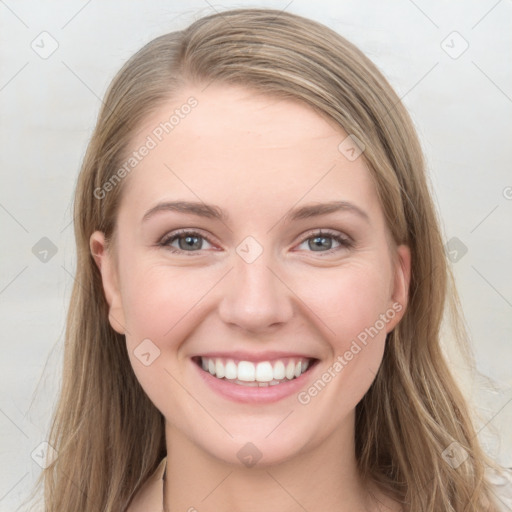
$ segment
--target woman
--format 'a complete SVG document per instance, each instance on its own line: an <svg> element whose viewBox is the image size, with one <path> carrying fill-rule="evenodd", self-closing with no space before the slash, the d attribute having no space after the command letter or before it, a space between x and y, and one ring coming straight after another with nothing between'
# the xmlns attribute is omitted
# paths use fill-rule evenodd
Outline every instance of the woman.
<svg viewBox="0 0 512 512"><path fill-rule="evenodd" d="M383 76L357 48L329 29L311 20L275 10L239 9L202 18L183 31L159 37L140 50L118 73L108 92L79 177L74 208L78 263L68 320L63 386L49 441L59 454L44 472L45 510L116 511L190 510L499 511L503 505L485 470L500 470L482 451L466 405L441 351L439 332L444 309L454 312L457 304L426 179L421 149L408 114ZM461 326L455 321L455 333L464 340Z"/></svg>

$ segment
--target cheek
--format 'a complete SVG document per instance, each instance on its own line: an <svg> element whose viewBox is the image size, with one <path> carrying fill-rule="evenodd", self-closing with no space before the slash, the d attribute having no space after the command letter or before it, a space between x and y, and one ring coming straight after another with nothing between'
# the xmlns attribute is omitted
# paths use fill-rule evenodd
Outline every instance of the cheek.
<svg viewBox="0 0 512 512"><path fill-rule="evenodd" d="M389 275L384 264L380 267L359 265L318 275L314 280L308 280L300 293L305 302L320 319L316 324L320 329L322 338L327 342L328 356L318 380L298 396L299 403L309 408L310 413L329 418L330 423L333 427L344 418L348 411L352 411L368 390L374 380L381 363L385 347L387 323L393 319L396 313L390 306L389 295Z"/></svg>
<svg viewBox="0 0 512 512"><path fill-rule="evenodd" d="M128 331L134 342L136 337L150 338L156 341L174 338L174 331L179 324L187 322L190 314L211 287L209 275L207 271L176 269L166 267L144 267L141 271L133 272L128 278L128 284L123 290L123 303Z"/></svg>
<svg viewBox="0 0 512 512"><path fill-rule="evenodd" d="M345 350L351 339L357 338L360 333L373 326L379 318L389 307L390 302L389 273L384 265L380 266L360 263L355 263L336 269L322 269L321 273L318 270L301 280L299 295L307 307L313 311L318 319L316 323L323 326L323 332L331 341L334 348L341 350Z"/></svg>
<svg viewBox="0 0 512 512"><path fill-rule="evenodd" d="M162 412L180 408L189 401L189 395L176 383L183 380L183 367L180 363L180 346L189 337L204 315L202 300L215 283L211 272L158 266L141 266L139 271L134 271L127 275L123 289L123 303L126 321L126 343L132 367L140 384L157 408Z"/></svg>

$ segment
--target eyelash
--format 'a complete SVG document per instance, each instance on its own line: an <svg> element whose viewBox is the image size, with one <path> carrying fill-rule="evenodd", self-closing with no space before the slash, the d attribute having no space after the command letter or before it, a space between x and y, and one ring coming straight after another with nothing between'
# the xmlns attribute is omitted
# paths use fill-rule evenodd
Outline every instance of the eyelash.
<svg viewBox="0 0 512 512"><path fill-rule="evenodd" d="M330 249L325 251L308 251L311 252L318 252L321 254L332 254L344 248L346 249L350 249L354 247L354 242L347 237L334 232L322 230L318 230L303 238L299 244L301 245L311 239L318 238L330 238L339 243L339 247ZM164 237L157 245L164 247L173 253L180 254L186 253L188 256L192 256L196 253L201 251L201 249L194 251L184 251L170 246L169 244L179 239L184 235L202 238L212 245L212 241L209 238L196 231L192 230L183 229Z"/></svg>

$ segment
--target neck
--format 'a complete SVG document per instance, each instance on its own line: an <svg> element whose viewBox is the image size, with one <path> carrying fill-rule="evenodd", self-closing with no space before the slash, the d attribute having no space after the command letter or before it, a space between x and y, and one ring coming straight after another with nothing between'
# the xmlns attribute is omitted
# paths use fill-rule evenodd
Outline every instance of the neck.
<svg viewBox="0 0 512 512"><path fill-rule="evenodd" d="M354 448L353 420L348 427L325 439L318 447L304 447L295 457L270 465L257 464L251 468L218 459L192 442L178 430L166 423L167 473L165 483L165 512L181 511L221 512L233 510L278 512L317 512L334 509L340 512L363 512L378 510L367 488L361 480L357 469Z"/></svg>

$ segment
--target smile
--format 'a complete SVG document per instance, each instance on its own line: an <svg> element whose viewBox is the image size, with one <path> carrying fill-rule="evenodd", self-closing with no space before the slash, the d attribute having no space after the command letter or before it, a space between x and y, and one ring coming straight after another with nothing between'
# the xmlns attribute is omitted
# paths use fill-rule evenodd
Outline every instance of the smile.
<svg viewBox="0 0 512 512"><path fill-rule="evenodd" d="M278 385L282 383L290 381L301 376L310 366L316 360L311 358L297 358L295 357L283 358L271 361L261 361L256 363L249 361L237 361L233 359L223 358L196 357L194 360L202 369L218 379L227 380L235 384L256 387L254 386L262 387Z"/></svg>

